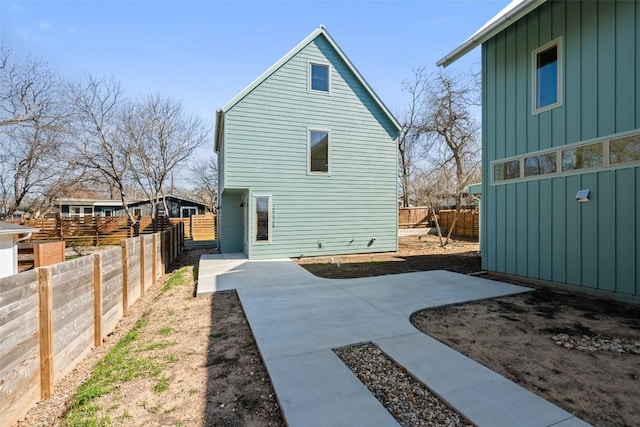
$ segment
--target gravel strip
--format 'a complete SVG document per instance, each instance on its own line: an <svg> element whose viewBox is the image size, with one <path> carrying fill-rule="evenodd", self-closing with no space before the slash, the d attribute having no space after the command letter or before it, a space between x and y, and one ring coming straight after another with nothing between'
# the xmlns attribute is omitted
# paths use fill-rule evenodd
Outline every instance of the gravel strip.
<svg viewBox="0 0 640 427"><path fill-rule="evenodd" d="M334 349L336 353L402 426L474 426L459 414L450 408L441 400L415 379L407 373L405 369L398 365L372 343L367 343Z"/></svg>
<svg viewBox="0 0 640 427"><path fill-rule="evenodd" d="M640 354L640 340L618 337L613 337L597 335L593 336L584 335L580 336L572 336L565 334L558 334L551 337L557 346L561 346L567 349L576 349L584 352L607 351L618 353L623 353Z"/></svg>

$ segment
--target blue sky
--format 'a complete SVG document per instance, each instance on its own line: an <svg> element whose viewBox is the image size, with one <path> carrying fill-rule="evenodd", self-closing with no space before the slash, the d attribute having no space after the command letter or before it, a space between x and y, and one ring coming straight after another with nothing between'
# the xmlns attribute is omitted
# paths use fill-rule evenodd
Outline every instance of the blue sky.
<svg viewBox="0 0 640 427"><path fill-rule="evenodd" d="M20 55L30 53L46 60L52 67L71 79L78 79L85 73L113 77L121 83L127 95L134 97L155 92L181 100L188 111L213 123L215 110L223 105L316 28L320 23L324 25L392 112L400 113L406 100L400 88L402 80L410 77L413 68L423 65L434 71L436 61L456 47L506 5L508 0L388 1L152 1L22 1L0 0L0 43ZM480 52L476 50L449 68L456 70L479 68Z"/></svg>

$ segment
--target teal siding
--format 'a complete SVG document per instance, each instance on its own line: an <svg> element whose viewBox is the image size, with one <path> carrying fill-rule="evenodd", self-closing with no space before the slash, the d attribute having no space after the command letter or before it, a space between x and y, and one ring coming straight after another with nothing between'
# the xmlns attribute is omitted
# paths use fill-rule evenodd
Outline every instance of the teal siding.
<svg viewBox="0 0 640 427"><path fill-rule="evenodd" d="M640 129L640 1L552 1L544 4L485 43L482 49L483 77L483 190L482 241L483 269L625 295L638 295L640 288L640 168L636 165L498 184L492 184L491 162L505 158ZM561 106L533 115L532 51L557 38L562 39L563 101ZM575 193L584 187L591 190L590 202L577 203Z"/></svg>
<svg viewBox="0 0 640 427"><path fill-rule="evenodd" d="M250 192L248 231L250 259L391 251L397 250L396 130L388 118L325 38L320 35L284 64L228 111L225 115L225 187L230 188L247 188ZM307 173L308 163L307 139L309 129L330 131L330 175L311 175ZM271 196L271 243L254 243L255 228L253 198L257 195ZM307 72L309 60L331 64L330 94L308 93Z"/></svg>

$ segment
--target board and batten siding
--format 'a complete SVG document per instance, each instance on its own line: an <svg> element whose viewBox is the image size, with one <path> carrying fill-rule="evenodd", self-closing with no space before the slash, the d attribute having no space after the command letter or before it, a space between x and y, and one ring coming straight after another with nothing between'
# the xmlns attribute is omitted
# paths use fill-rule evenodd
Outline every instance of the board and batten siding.
<svg viewBox="0 0 640 427"><path fill-rule="evenodd" d="M509 182L492 183L492 161L554 148L640 129L640 3L633 1L552 1L544 4L483 44L483 187L482 248L484 269L547 281L637 296L640 290L640 170L637 164ZM557 38L562 39L563 101L560 107L532 115L532 51ZM582 204L575 201L578 189L591 189L590 201Z"/></svg>
<svg viewBox="0 0 640 427"><path fill-rule="evenodd" d="M389 251L397 249L396 131L390 120L323 36L319 36L289 60L227 112L225 116L224 151L224 184L226 188L248 189L249 212L248 237L249 258L264 258ZM308 174L308 130L329 131L330 149L330 174ZM254 243L254 196L271 195L272 211L271 243ZM308 73L309 61L330 64L330 94L308 93ZM318 241L322 241L323 248L318 248ZM223 215L227 212L223 201Z"/></svg>

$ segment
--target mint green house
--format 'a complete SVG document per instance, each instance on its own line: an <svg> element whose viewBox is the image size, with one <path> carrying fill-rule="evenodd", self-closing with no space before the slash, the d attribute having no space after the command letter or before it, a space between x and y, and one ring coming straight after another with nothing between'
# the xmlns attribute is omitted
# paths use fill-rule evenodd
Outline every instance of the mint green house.
<svg viewBox="0 0 640 427"><path fill-rule="evenodd" d="M518 0L513 2L460 46L439 61L438 65L447 66L480 44L482 51L483 164L481 243L483 269L551 284L578 288L628 300L639 300L640 278L640 1L570 1Z"/></svg>
<svg viewBox="0 0 640 427"><path fill-rule="evenodd" d="M241 252L251 259L397 251L397 171L396 138L400 128L397 121L322 25L218 111L216 117L215 144L219 165L218 239L221 253Z"/></svg>

